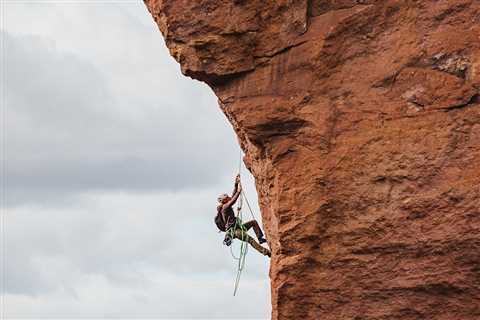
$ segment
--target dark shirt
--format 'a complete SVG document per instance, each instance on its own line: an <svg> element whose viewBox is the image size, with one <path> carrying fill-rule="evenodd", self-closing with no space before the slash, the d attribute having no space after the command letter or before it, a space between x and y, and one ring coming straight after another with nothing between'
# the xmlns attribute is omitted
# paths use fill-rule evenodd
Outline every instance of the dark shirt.
<svg viewBox="0 0 480 320"><path fill-rule="evenodd" d="M223 207L222 210L222 216L225 222L225 229L227 230L234 226L236 221L236 219L233 208L231 206L229 207Z"/></svg>
<svg viewBox="0 0 480 320"><path fill-rule="evenodd" d="M233 208L232 209L233 205L229 206L222 205L221 211L222 217L225 223L225 230L227 230L234 226L236 223L236 219L235 214ZM235 202L239 195L237 194L238 188L238 182L236 182L234 186L234 189L232 193L232 198L236 199L235 200L234 202Z"/></svg>

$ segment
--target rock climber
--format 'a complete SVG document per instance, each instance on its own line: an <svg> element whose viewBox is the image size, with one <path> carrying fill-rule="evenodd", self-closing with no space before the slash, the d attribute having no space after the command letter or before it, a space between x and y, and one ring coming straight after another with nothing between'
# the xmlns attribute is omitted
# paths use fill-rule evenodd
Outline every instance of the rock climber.
<svg viewBox="0 0 480 320"><path fill-rule="evenodd" d="M262 231L257 221L253 220L243 223L235 216L233 208L234 205L238 199L242 191L242 187L240 181L240 175L237 175L235 182L234 189L231 197L227 194L221 194L218 198L217 214L215 218L215 222L220 231L226 232L224 243L229 246L234 238L247 242L255 249L262 254L266 256L271 256L270 250L260 245L266 242ZM258 242L248 235L247 231L252 228L257 236Z"/></svg>

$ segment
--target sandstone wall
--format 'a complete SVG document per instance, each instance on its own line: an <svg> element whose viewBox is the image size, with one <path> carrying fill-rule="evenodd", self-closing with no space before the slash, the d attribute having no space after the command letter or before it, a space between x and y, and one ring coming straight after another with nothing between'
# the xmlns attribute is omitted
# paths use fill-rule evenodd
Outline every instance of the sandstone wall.
<svg viewBox="0 0 480 320"><path fill-rule="evenodd" d="M406 319L471 320L480 318L480 0L277 0L144 0L163 34L171 53L181 65L183 74L207 82L218 96L220 106L234 127L246 156L245 161L256 179L264 224L273 254L270 273L272 290L273 319L318 319L335 320Z"/></svg>

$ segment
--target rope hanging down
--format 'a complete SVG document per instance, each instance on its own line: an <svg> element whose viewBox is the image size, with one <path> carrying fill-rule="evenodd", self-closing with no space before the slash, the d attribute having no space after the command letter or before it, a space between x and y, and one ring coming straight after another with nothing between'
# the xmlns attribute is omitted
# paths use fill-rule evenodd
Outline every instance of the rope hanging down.
<svg viewBox="0 0 480 320"><path fill-rule="evenodd" d="M238 236L237 232L240 232L241 243L240 246L240 253L238 258L235 257L233 253L232 247L230 248L232 255L238 262L237 267L237 273L234 285L234 290L233 295L236 295L238 289L241 276L246 264L246 257L248 250L248 245L245 240L247 231L243 225L242 220L242 207L243 197L242 193L239 200L239 204L237 208L237 213L238 211L236 222L232 232L233 232L232 238L234 238L237 233L237 237Z"/></svg>
<svg viewBox="0 0 480 320"><path fill-rule="evenodd" d="M236 236L237 230L240 232L241 242L240 253L238 257L234 255L232 246L230 248L231 254L234 259L238 261L237 268L237 273L234 285L234 290L233 295L235 296L238 290L240 280L241 276L246 264L246 256L248 252L248 243L245 241L247 236L247 231L243 224L243 200L247 203L248 208L253 219L256 220L252 210L244 191L243 187L238 201L237 208L237 215L235 224L234 228L230 229L232 239ZM240 149L239 156L239 166L238 175L241 176L242 153Z"/></svg>

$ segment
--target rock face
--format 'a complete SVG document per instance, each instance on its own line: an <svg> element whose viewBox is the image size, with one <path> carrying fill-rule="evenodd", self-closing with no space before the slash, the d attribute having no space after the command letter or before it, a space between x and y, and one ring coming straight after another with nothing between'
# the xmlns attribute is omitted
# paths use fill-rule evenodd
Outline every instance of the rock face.
<svg viewBox="0 0 480 320"><path fill-rule="evenodd" d="M272 319L384 320L431 319L445 320L480 319L480 0L249 0L144 0L163 34L171 53L181 65L184 74L208 83L218 97L220 106L234 127L246 156L244 160L256 179L264 225L273 253L271 263Z"/></svg>

